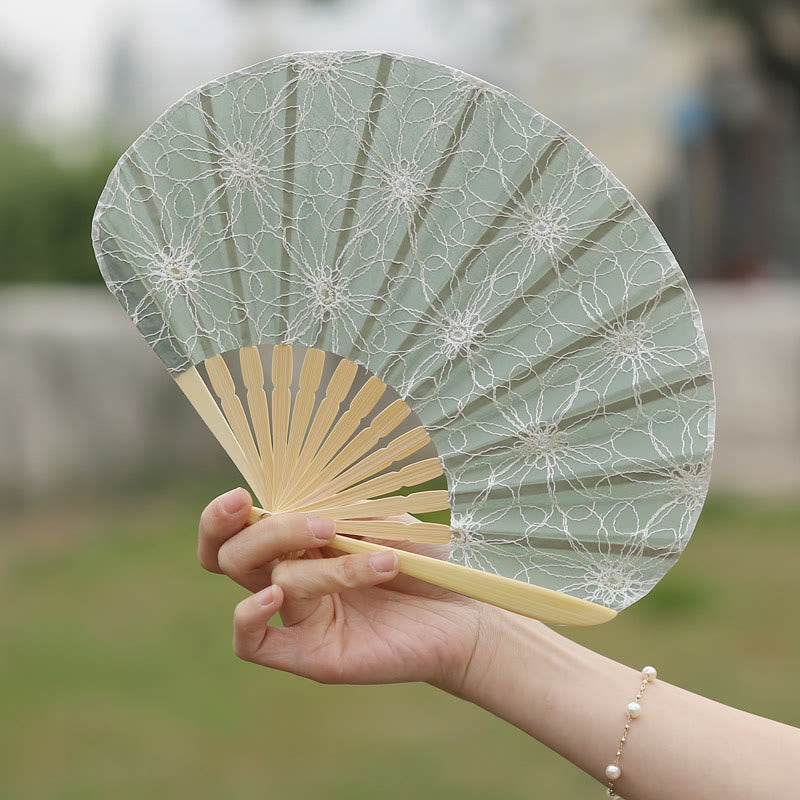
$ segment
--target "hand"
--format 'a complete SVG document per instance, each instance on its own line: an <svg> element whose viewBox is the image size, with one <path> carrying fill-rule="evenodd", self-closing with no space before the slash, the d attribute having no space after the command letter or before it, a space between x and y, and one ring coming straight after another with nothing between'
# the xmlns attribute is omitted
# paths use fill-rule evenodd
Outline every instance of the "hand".
<svg viewBox="0 0 800 800"><path fill-rule="evenodd" d="M327 546L334 534L333 521L291 514L273 516L245 528L252 501L246 490L236 489L214 500L204 511L200 520L198 554L201 565L209 571L224 574L254 593L237 605L234 616L234 650L240 658L328 683L378 683L426 681L451 691L457 691L467 672L480 637L482 616L487 613L484 604L399 574L397 558L393 553L342 555ZM440 557L445 554L433 547L408 545L405 549ZM270 627L269 620L279 611L284 627ZM287 554L305 550L302 559L281 560Z"/></svg>

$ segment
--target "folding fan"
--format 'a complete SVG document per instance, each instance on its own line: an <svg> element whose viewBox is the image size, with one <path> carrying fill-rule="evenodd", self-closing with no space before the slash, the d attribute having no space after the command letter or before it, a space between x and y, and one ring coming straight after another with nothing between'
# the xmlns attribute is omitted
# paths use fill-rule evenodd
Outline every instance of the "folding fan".
<svg viewBox="0 0 800 800"><path fill-rule="evenodd" d="M699 314L686 281L653 224L627 190L575 138L515 98L467 74L420 60L382 53L324 52L281 57L216 80L178 101L129 148L110 176L94 218L93 237L100 268L109 287L248 481L265 513L300 511L336 518L335 548L352 553L381 548L373 539L448 543L448 561L398 550L401 571L546 621L586 624L603 621L650 590L679 556L692 532L707 490L714 412L710 366ZM397 516L450 508L450 526ZM448 490L419 486L444 474Z"/></svg>

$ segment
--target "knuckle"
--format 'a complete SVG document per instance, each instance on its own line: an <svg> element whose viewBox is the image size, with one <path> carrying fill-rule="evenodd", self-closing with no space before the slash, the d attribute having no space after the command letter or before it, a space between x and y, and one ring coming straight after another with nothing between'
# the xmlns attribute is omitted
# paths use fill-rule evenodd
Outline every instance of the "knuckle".
<svg viewBox="0 0 800 800"><path fill-rule="evenodd" d="M271 582L276 585L280 586L281 588L285 588L289 582L290 564L288 561L280 561L272 570Z"/></svg>
<svg viewBox="0 0 800 800"><path fill-rule="evenodd" d="M232 576L238 572L236 554L236 547L228 540L221 545L217 553L217 561L219 568L225 575Z"/></svg>
<svg viewBox="0 0 800 800"><path fill-rule="evenodd" d="M354 588L359 585L361 572L358 560L350 556L346 556L338 559L337 569L338 573L338 578L342 585L349 588Z"/></svg>
<svg viewBox="0 0 800 800"><path fill-rule="evenodd" d="M209 572L218 573L221 571L217 561L211 558L211 556L200 547L198 547L198 560L202 568Z"/></svg>
<svg viewBox="0 0 800 800"><path fill-rule="evenodd" d="M199 529L201 535L210 535L215 531L223 527L226 518L223 512L219 498L217 498L207 505L201 515Z"/></svg>
<svg viewBox="0 0 800 800"><path fill-rule="evenodd" d="M241 605L236 607L234 614L234 625L233 650L236 656L243 660L250 660L252 654L246 644L248 640L243 634L246 623L246 615Z"/></svg>
<svg viewBox="0 0 800 800"><path fill-rule="evenodd" d="M252 661L254 655L250 646L251 638L246 635L250 619L247 600L243 600L236 607L233 612L233 651L237 658L241 658L244 661Z"/></svg>
<svg viewBox="0 0 800 800"><path fill-rule="evenodd" d="M295 514L277 514L264 520L264 524L268 527L270 535L276 538L283 544L288 544L304 536L306 532L306 525L303 517Z"/></svg>
<svg viewBox="0 0 800 800"><path fill-rule="evenodd" d="M198 543L211 547L235 534L241 527L234 518L224 512L220 500L218 499L208 505L201 514L198 530Z"/></svg>

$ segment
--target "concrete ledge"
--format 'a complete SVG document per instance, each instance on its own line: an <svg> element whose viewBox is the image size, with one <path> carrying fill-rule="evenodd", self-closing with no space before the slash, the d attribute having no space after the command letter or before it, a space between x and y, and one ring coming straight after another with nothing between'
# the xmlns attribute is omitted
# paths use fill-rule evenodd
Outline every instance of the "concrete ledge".
<svg viewBox="0 0 800 800"><path fill-rule="evenodd" d="M4 289L0 294L0 375L0 495L29 503L75 489L118 485L156 470L164 474L225 464L225 455L112 296L103 289L47 288Z"/></svg>
<svg viewBox="0 0 800 800"><path fill-rule="evenodd" d="M708 284L695 287L695 294L700 307L708 340L716 391L717 407L716 449L712 471L712 489L757 494L782 494L800 491L800 286L794 283L757 283L731 286Z"/></svg>

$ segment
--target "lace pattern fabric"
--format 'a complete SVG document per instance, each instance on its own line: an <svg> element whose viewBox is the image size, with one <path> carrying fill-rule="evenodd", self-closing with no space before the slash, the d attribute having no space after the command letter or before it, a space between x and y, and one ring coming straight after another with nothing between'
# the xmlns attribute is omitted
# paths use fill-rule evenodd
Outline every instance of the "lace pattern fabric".
<svg viewBox="0 0 800 800"><path fill-rule="evenodd" d="M714 404L709 359L699 313L686 281L654 225L625 188L583 146L552 122L502 91L456 70L405 57L370 53L306 53L272 60L217 80L183 98L150 127L124 155L109 179L95 215L93 237L101 270L111 290L168 369L176 375L209 356L251 344L296 344L325 350L356 362L397 390L424 423L442 460L451 494L452 560L621 609L649 591L684 549L705 498L713 439Z"/></svg>

